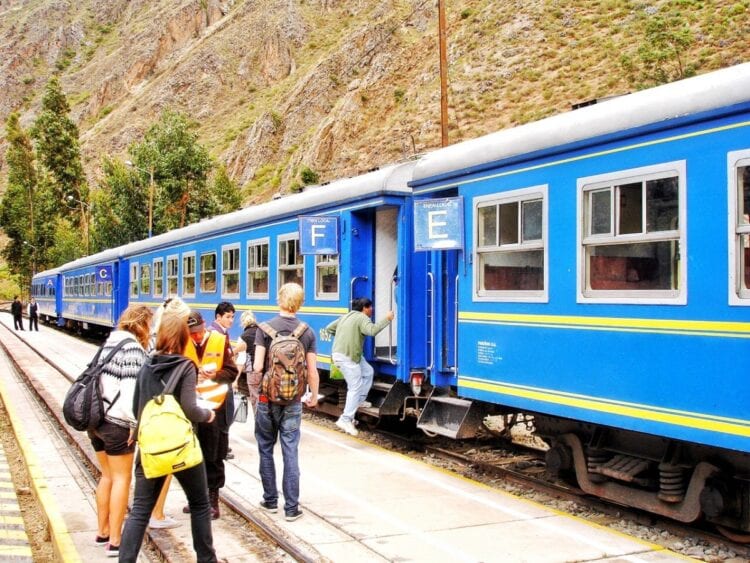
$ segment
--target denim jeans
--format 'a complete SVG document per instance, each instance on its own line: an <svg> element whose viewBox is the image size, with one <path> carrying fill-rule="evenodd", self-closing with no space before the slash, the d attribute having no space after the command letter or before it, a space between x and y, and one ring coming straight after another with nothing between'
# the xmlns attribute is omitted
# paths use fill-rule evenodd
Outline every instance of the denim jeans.
<svg viewBox="0 0 750 563"><path fill-rule="evenodd" d="M266 503L273 505L278 504L278 491L276 481L276 473L273 452L277 438L280 440L283 463L282 490L284 497L284 509L286 514L293 514L298 507L299 491L299 478L298 447L301 434L300 430L302 410L302 405L299 401L285 405L278 405L265 402L258 402L255 421L255 435L260 458L259 471L264 491L263 498Z"/></svg>
<svg viewBox="0 0 750 563"><path fill-rule="evenodd" d="M175 473L174 477L181 485L186 495L190 508L193 543L198 562L215 563L217 559L213 546L211 523L211 515L206 477L205 467L202 463L197 466ZM119 550L119 562L130 563L136 561L151 514L162 488L165 477L147 479L144 475L138 454L135 469L135 485L132 509L126 521Z"/></svg>
<svg viewBox="0 0 750 563"><path fill-rule="evenodd" d="M358 408L366 399L373 382L374 370L363 356L357 364L346 356L336 353L332 355L332 359L337 368L341 371L347 384L347 395L344 409L340 419L344 421L353 421Z"/></svg>

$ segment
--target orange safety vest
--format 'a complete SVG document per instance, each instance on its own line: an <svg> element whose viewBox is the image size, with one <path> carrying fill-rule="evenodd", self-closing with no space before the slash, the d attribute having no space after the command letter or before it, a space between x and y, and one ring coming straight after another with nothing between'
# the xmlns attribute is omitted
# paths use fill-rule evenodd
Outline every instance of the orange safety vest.
<svg viewBox="0 0 750 563"><path fill-rule="evenodd" d="M223 364L226 336L216 331L211 331L206 342L202 358L198 359L197 349L191 338L188 341L183 355L192 360L198 368L209 363L215 363L217 372L222 369Z"/></svg>

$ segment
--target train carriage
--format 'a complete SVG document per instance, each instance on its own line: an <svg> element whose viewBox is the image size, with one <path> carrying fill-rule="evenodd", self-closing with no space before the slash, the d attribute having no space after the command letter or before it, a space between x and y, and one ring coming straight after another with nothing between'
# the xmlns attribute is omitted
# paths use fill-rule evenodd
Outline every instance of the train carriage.
<svg viewBox="0 0 750 563"><path fill-rule="evenodd" d="M127 280L123 278L123 264L119 249L110 249L72 262L59 268L60 316L60 323L74 330L102 331L106 332L115 326L121 313L127 305L126 295L122 289L123 285L127 286Z"/></svg>
<svg viewBox="0 0 750 563"><path fill-rule="evenodd" d="M121 254L128 259L129 301L156 306L169 296L178 295L210 321L218 301L231 301L239 312L250 308L261 322L277 314L276 295L281 284L294 281L305 288L305 303L299 315L318 333L320 368L329 371L331 339L321 329L348 309L353 296L372 296L377 316L402 304L391 329L379 337L368 354L383 375L392 382L408 378L407 362L399 362L399 351L409 348L411 314L405 309L411 276L410 254L399 251L410 246L411 189L407 186L414 163L405 163L339 181L214 218L122 247ZM236 339L242 330L236 322L229 335ZM339 392L336 386L329 393Z"/></svg>
<svg viewBox="0 0 750 563"><path fill-rule="evenodd" d="M445 413L477 404L501 406L503 411L532 413L538 433L552 445L547 460L556 469L574 472L580 486L592 493L690 522L703 513L714 522L750 531L750 491L744 476L750 474L750 421L746 412L750 394L741 360L750 353L748 246L750 223L750 65L746 64L629 95L436 151L417 162L412 183L416 207L430 201L446 215L436 226L460 222L465 243L448 250L429 249L427 289L435 285L433 312L435 318L434 367L427 375L437 385L449 383L459 398L437 396L423 408L420 424L436 432L436 421L458 418ZM434 229L444 246L449 231Z"/></svg>
<svg viewBox="0 0 750 563"><path fill-rule="evenodd" d="M52 322L57 323L62 307L62 296L59 290L59 269L55 268L38 273L34 275L30 291L30 296L34 297L38 305L38 311L39 319L43 322L48 323Z"/></svg>

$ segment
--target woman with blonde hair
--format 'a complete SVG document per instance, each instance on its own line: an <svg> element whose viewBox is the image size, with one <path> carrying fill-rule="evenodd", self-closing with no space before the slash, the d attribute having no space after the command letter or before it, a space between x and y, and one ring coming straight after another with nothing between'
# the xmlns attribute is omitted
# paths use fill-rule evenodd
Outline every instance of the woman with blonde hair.
<svg viewBox="0 0 750 563"><path fill-rule="evenodd" d="M194 363L182 354L190 337L187 324L177 315L163 316L157 335L155 352L142 367L138 375L133 401L138 420L147 402L153 397L162 393L165 385L174 374L177 379L173 394L188 419L194 423L214 421L215 411L198 407L196 388L198 370ZM178 471L174 475L185 492L190 509L193 544L199 562L217 562L213 543L211 525L211 507L209 502L205 463L201 461L199 465ZM153 508L163 488L165 477L146 478L138 455L135 465L135 481L133 505L123 533L119 560L123 563L130 563L136 561Z"/></svg>
<svg viewBox="0 0 750 563"><path fill-rule="evenodd" d="M178 297L169 297L157 308L153 318L151 339L149 352L154 352L156 345L156 336L163 319L173 316L182 319L186 324L191 309ZM155 529L169 529L181 526L181 523L165 512L166 499L171 483L171 475L166 478L161 492L154 507L149 523L149 527Z"/></svg>
<svg viewBox="0 0 750 563"><path fill-rule="evenodd" d="M106 410L105 421L95 430L88 433L102 473L96 490L98 534L95 540L95 545L106 545L106 556L117 557L121 538L122 528L128 501L135 445L133 436L136 420L133 410L133 399L137 374L148 358L145 350L148 345L152 315L151 308L144 305L131 305L122 313L116 329L112 331L104 345L99 362L103 361L116 346L123 343L121 347L102 369L100 377L101 391Z"/></svg>

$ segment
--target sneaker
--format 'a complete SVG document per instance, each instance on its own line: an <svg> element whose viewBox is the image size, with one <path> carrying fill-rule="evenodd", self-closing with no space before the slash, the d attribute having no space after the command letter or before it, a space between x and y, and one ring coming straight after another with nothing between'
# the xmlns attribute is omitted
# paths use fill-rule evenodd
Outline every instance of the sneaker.
<svg viewBox="0 0 750 563"><path fill-rule="evenodd" d="M358 431L350 421L345 421L341 419L338 419L335 424L340 429L346 433L352 436L358 436Z"/></svg>
<svg viewBox="0 0 750 563"><path fill-rule="evenodd" d="M372 403L368 401L365 401L361 403L359 408L372 408Z"/></svg>
<svg viewBox="0 0 750 563"><path fill-rule="evenodd" d="M259 505L264 510L270 513L277 513L278 509L277 505L265 501L261 501Z"/></svg>
<svg viewBox="0 0 750 563"><path fill-rule="evenodd" d="M182 524L173 518L166 514L164 519L156 519L151 517L149 521L149 527L153 529L170 529L178 527Z"/></svg>
<svg viewBox="0 0 750 563"><path fill-rule="evenodd" d="M293 511L289 513L286 513L285 518L286 521L291 522L296 520L303 516L303 512L298 508Z"/></svg>
<svg viewBox="0 0 750 563"><path fill-rule="evenodd" d="M97 535L95 539L94 545L97 546L106 546L109 542L109 536L103 537L105 536L99 536Z"/></svg>
<svg viewBox="0 0 750 563"><path fill-rule="evenodd" d="M110 544L107 544L106 551L106 556L109 557L119 557L119 546L114 546Z"/></svg>

